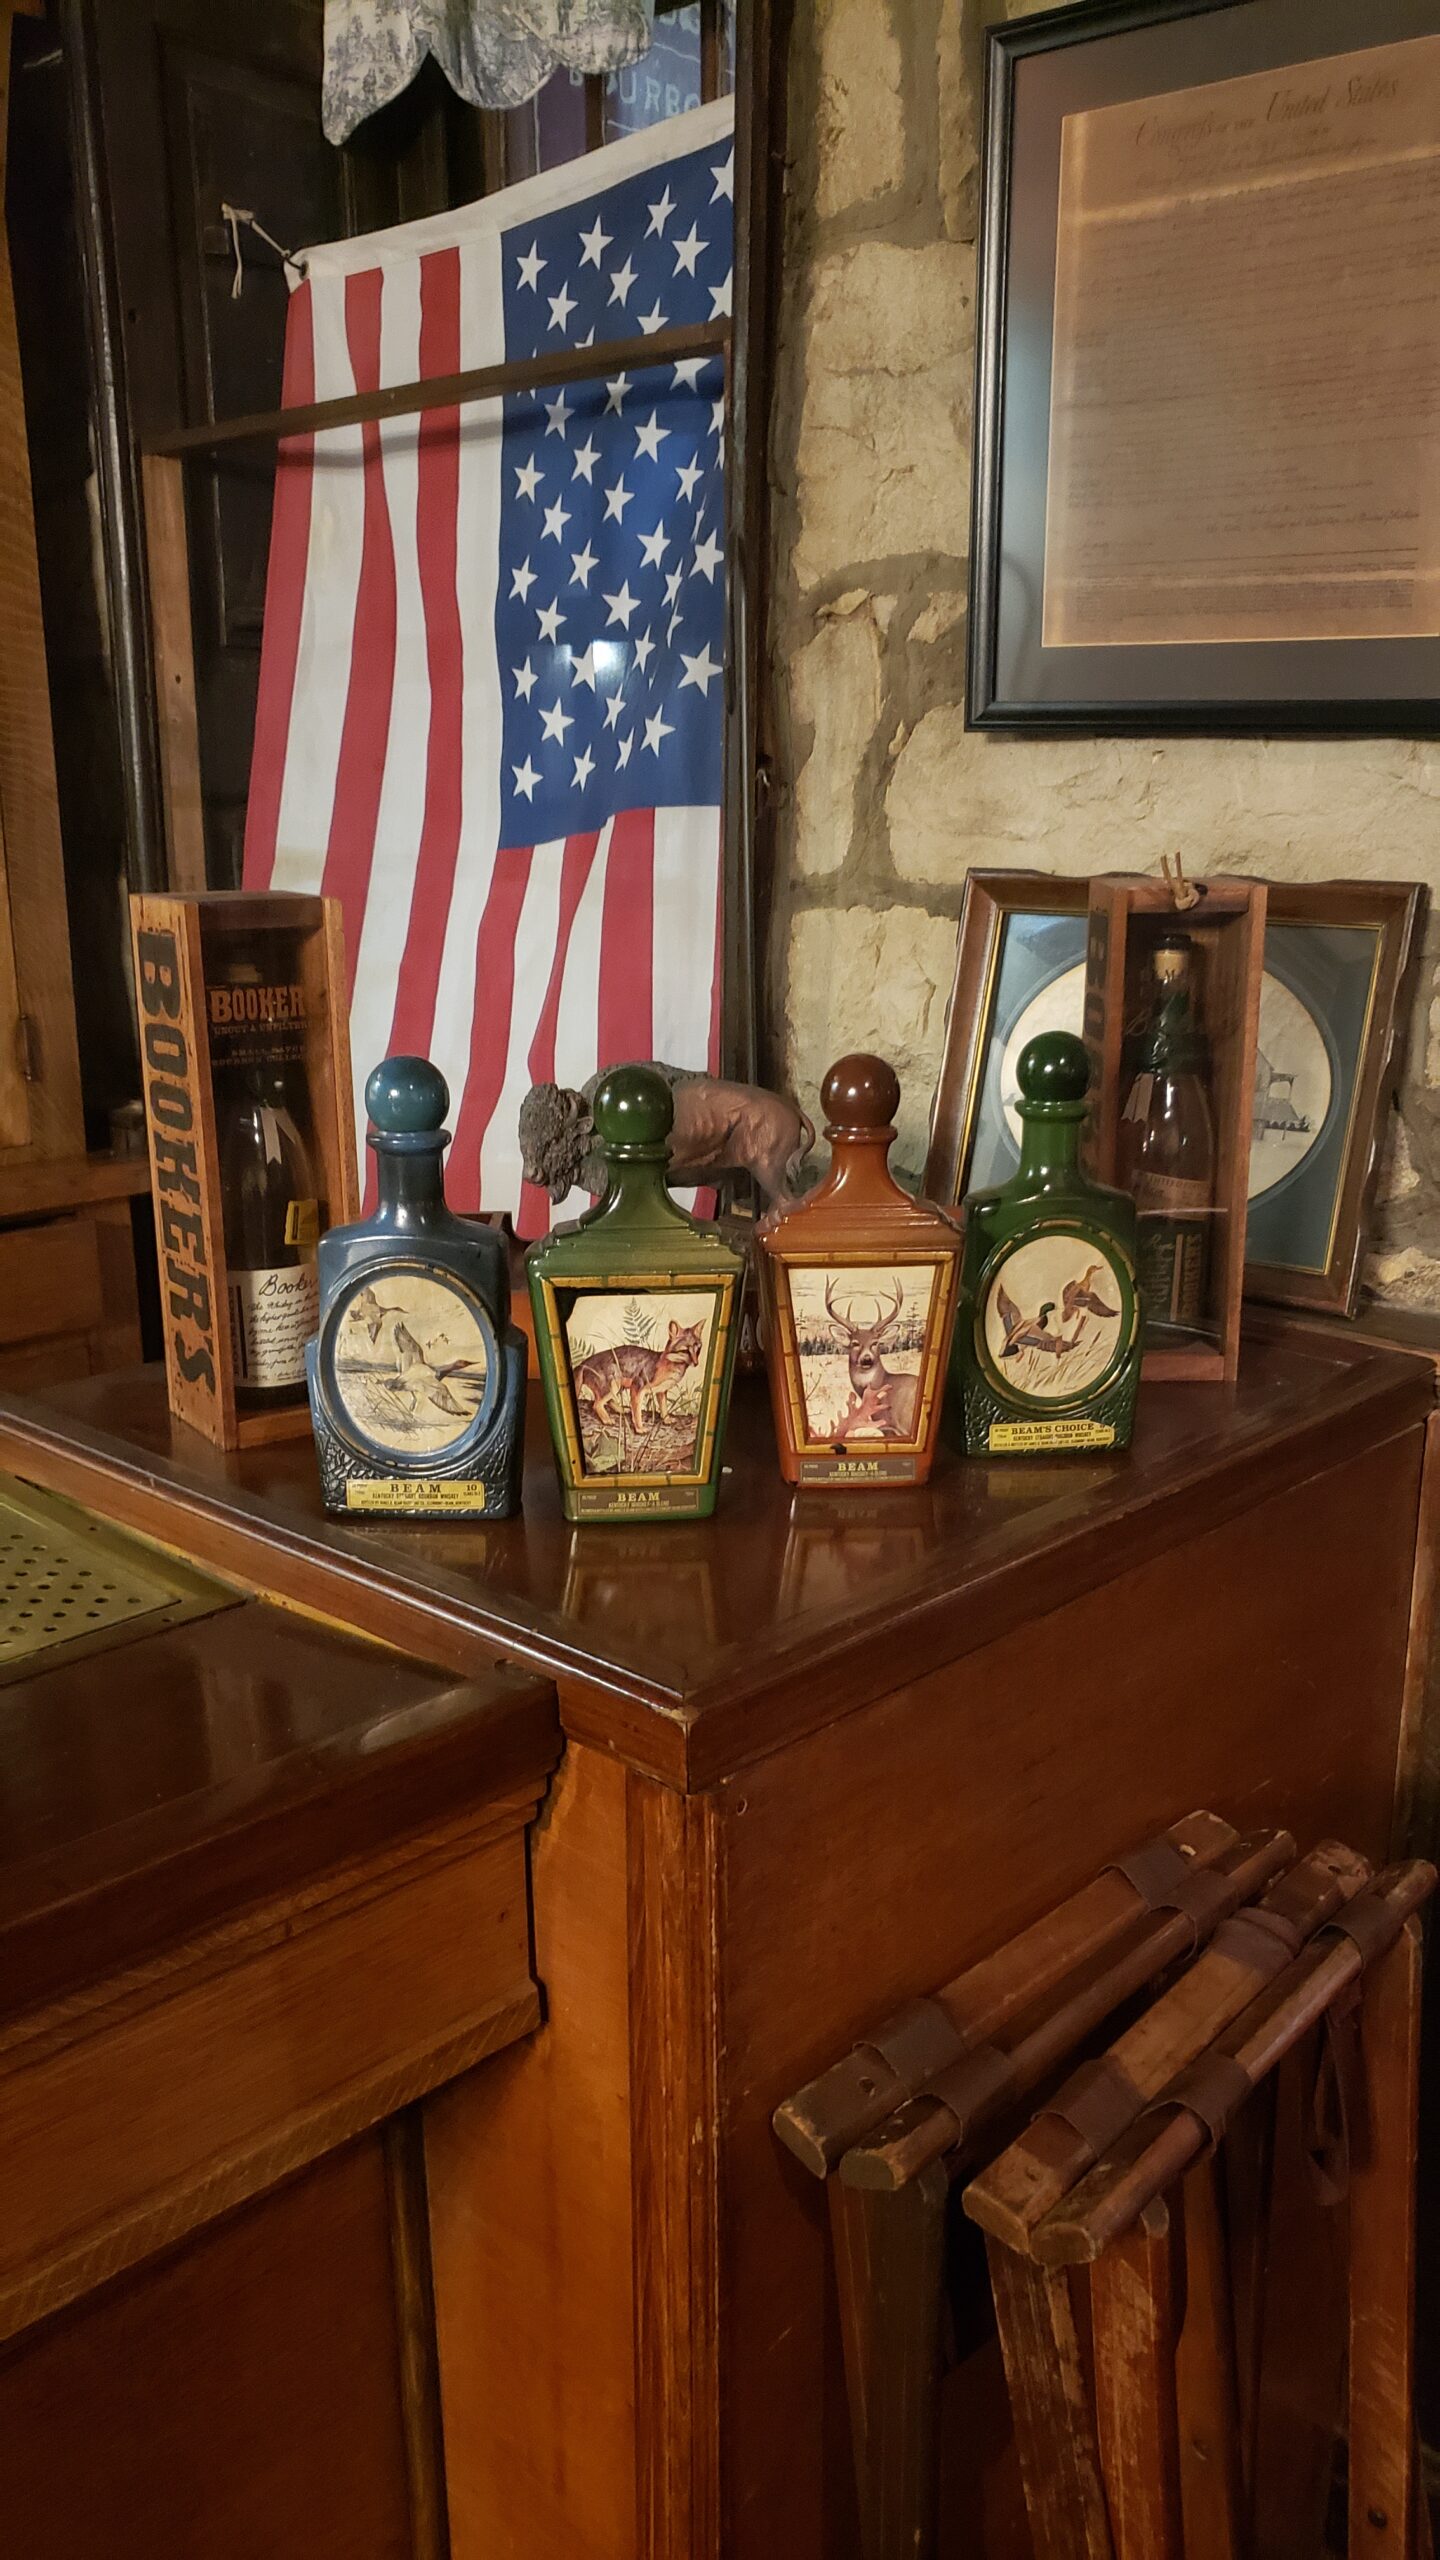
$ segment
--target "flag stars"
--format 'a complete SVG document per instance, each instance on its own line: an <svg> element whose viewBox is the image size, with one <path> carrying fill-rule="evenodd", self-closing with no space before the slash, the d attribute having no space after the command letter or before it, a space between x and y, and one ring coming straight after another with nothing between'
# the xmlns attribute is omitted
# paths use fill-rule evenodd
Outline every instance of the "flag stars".
<svg viewBox="0 0 1440 2560"><path fill-rule="evenodd" d="M572 668L572 680L575 686L587 685L594 696L597 690L597 679L594 658L594 644L592 643L581 656L574 660Z"/></svg>
<svg viewBox="0 0 1440 2560"><path fill-rule="evenodd" d="M606 520L613 520L623 525L624 510L632 500L633 494L621 479L605 490L606 505L605 512Z"/></svg>
<svg viewBox="0 0 1440 2560"><path fill-rule="evenodd" d="M582 253L581 266L593 266L599 271L603 253L613 242L613 236L605 233L598 214L593 229L588 233L582 231L579 236Z"/></svg>
<svg viewBox="0 0 1440 2560"><path fill-rule="evenodd" d="M616 594L604 594L604 600L608 607L607 628L618 623L628 632L631 618L639 608L639 600L631 595L627 580Z"/></svg>
<svg viewBox="0 0 1440 2560"><path fill-rule="evenodd" d="M550 709L541 709L541 726L546 738L564 746L565 733L574 723L573 716L566 713L558 700Z"/></svg>
<svg viewBox="0 0 1440 2560"><path fill-rule="evenodd" d="M516 792L532 801L535 790L541 779L539 771L535 768L527 755L524 763L520 766L512 768Z"/></svg>
<svg viewBox="0 0 1440 2560"><path fill-rule="evenodd" d="M713 660L707 642L698 656L681 652L682 665L685 671L681 679L680 690L692 685L699 689L703 699L708 700L709 682L722 672L720 664Z"/></svg>
<svg viewBox="0 0 1440 2560"><path fill-rule="evenodd" d="M652 411L651 419L637 430L637 452L652 460L658 460L660 443L667 439L671 431L658 425L658 413Z"/></svg>
<svg viewBox="0 0 1440 2560"><path fill-rule="evenodd" d="M710 199L712 203L725 199L733 201L733 182L734 164L732 152L722 164L712 169L711 174L716 182Z"/></svg>
<svg viewBox="0 0 1440 2560"><path fill-rule="evenodd" d="M662 564L664 553L671 546L662 521L650 534L640 538L640 549L645 564L659 568Z"/></svg>
<svg viewBox="0 0 1440 2560"><path fill-rule="evenodd" d="M533 502L542 477L532 455L525 463L517 468L516 474L518 494Z"/></svg>
<svg viewBox="0 0 1440 2560"><path fill-rule="evenodd" d="M667 604L673 606L677 603L684 575L683 568L678 564L665 581L665 596Z"/></svg>
<svg viewBox="0 0 1440 2560"><path fill-rule="evenodd" d="M725 423L726 405L723 394L712 403L712 419L710 432L718 437L723 435Z"/></svg>
<svg viewBox="0 0 1440 2560"><path fill-rule="evenodd" d="M667 182L661 198L648 208L649 216L646 237L657 236L663 238L667 223L676 209L675 201L671 195Z"/></svg>
<svg viewBox="0 0 1440 2560"><path fill-rule="evenodd" d="M593 485L594 466L600 457L599 448L587 437L586 443L575 451L572 478L584 478L587 484Z"/></svg>
<svg viewBox="0 0 1440 2560"><path fill-rule="evenodd" d="M624 693L617 693L606 700L606 727L612 731L617 728L620 720L624 715Z"/></svg>
<svg viewBox="0 0 1440 2560"><path fill-rule="evenodd" d="M554 401L544 403L547 419L546 436L556 433L564 440L568 421L572 413L567 403L562 388Z"/></svg>
<svg viewBox="0 0 1440 2560"><path fill-rule="evenodd" d="M530 249L518 261L518 276L520 285L533 291L538 291L539 276L548 262L539 255L537 243L532 242Z"/></svg>
<svg viewBox="0 0 1440 2560"><path fill-rule="evenodd" d="M560 294L549 298L550 328L565 332L571 314L578 306L574 298L569 294L568 286L562 284Z"/></svg>
<svg viewBox="0 0 1440 2560"><path fill-rule="evenodd" d="M527 600L530 587L537 581L528 558L516 567L512 574L511 599Z"/></svg>
<svg viewBox="0 0 1440 2560"><path fill-rule="evenodd" d="M559 632L566 618L556 602L547 607L539 609L538 616L540 637L558 646Z"/></svg>
<svg viewBox="0 0 1440 2560"><path fill-rule="evenodd" d="M610 301L624 306L637 279L636 271L627 255L624 266L611 272L610 281L611 289Z"/></svg>
<svg viewBox="0 0 1440 2560"><path fill-rule="evenodd" d="M553 539L558 543L562 540L564 529L571 520L570 513L565 509L561 500L557 498L551 507L545 511L543 531L545 537Z"/></svg>
<svg viewBox="0 0 1440 2560"><path fill-rule="evenodd" d="M588 747L575 759L573 779L576 785L582 788L587 784L595 768L595 757Z"/></svg>
<svg viewBox="0 0 1440 2560"><path fill-rule="evenodd" d="M650 633L647 631L639 635L634 645L636 661L643 674L647 671L649 659L654 653L656 644Z"/></svg>
<svg viewBox="0 0 1440 2560"><path fill-rule="evenodd" d="M628 375L623 372L612 380L608 380L606 384L607 396L606 413L622 414L624 401L631 387Z"/></svg>
<svg viewBox="0 0 1440 2560"><path fill-rule="evenodd" d="M699 383L699 377L708 359L704 357L682 359L673 367L673 382L675 388L696 391Z"/></svg>
<svg viewBox="0 0 1440 2560"><path fill-rule="evenodd" d="M716 572L723 560L723 549L712 534L708 534L697 544L694 556L692 574L701 574L713 585Z"/></svg>
<svg viewBox="0 0 1440 2560"><path fill-rule="evenodd" d="M728 273L721 283L710 287L711 309L709 317L713 319L732 316L733 285L733 272Z"/></svg>
<svg viewBox="0 0 1440 2560"><path fill-rule="evenodd" d="M642 333L648 335L657 333L667 326L667 317L660 305L658 298L649 314L639 316L639 323Z"/></svg>
<svg viewBox="0 0 1440 2560"><path fill-rule="evenodd" d="M644 748L659 757L663 738L675 733L673 725L664 721L663 710L658 710L644 725Z"/></svg>
<svg viewBox="0 0 1440 2560"><path fill-rule="evenodd" d="M513 670L513 677L518 698L528 702L538 678L528 657L523 665Z"/></svg>
<svg viewBox="0 0 1440 2560"><path fill-rule="evenodd" d="M687 502L693 505L695 489L703 475L701 465L694 460L678 467L677 474L681 493Z"/></svg>
<svg viewBox="0 0 1440 2560"><path fill-rule="evenodd" d="M590 547L587 539L584 549L572 555L572 577L570 583L577 584L587 592L590 577L598 563L598 557Z"/></svg>
<svg viewBox="0 0 1440 2560"><path fill-rule="evenodd" d="M622 770L628 766L633 748L633 733L628 733L617 743L617 769Z"/></svg>
<svg viewBox="0 0 1440 2560"><path fill-rule="evenodd" d="M696 262L709 243L700 237L697 226L693 222L689 233L671 244L675 252L676 261L675 274L683 272L693 277L696 271Z"/></svg>

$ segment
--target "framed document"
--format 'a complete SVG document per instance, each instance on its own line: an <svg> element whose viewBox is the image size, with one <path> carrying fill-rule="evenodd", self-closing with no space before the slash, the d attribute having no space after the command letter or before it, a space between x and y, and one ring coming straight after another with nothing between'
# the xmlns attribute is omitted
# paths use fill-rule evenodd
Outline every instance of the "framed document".
<svg viewBox="0 0 1440 2560"><path fill-rule="evenodd" d="M974 726L1121 733L1440 733L1440 0L1104 0L993 29L989 49L976 422L969 717Z"/></svg>
<svg viewBox="0 0 1440 2560"><path fill-rule="evenodd" d="M1353 1314L1388 1114L1397 1088L1425 902L1424 889L1405 882L1333 881L1269 885L1248 1185L1245 1295L1276 1303ZM966 880L955 975L923 1188L929 1199L956 1206L969 1191L1008 1180L1019 1164L1016 1063L1025 1041L1043 1029L1083 1030L1088 882L1034 872L976 870Z"/></svg>

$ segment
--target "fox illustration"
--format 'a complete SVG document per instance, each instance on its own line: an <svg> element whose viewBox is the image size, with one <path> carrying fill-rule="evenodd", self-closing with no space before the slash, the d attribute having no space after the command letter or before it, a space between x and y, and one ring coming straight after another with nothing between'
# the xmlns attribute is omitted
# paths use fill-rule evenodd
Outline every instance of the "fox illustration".
<svg viewBox="0 0 1440 2560"><path fill-rule="evenodd" d="M621 1343L589 1355L575 1366L574 1381L577 1399L589 1404L595 1422L618 1429L624 1417L616 1408L617 1398L628 1404L631 1424L637 1433L641 1430L647 1396L657 1420L665 1419L667 1397L682 1374L699 1362L704 1341L701 1325L682 1326L671 1319L663 1351L636 1344Z"/></svg>

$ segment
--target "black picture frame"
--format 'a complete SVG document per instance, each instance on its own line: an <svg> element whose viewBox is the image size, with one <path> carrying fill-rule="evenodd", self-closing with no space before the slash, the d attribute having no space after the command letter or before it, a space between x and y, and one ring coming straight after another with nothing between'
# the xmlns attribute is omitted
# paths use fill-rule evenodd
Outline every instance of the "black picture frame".
<svg viewBox="0 0 1440 2560"><path fill-rule="evenodd" d="M1066 114L1271 69L1299 68L1345 53L1440 33L1440 0L1097 0L991 28L987 42L971 530L971 639L967 702L968 724L977 730L1086 735L1440 735L1440 633L1433 638L1218 640L1046 648L1041 634L1061 130Z"/></svg>

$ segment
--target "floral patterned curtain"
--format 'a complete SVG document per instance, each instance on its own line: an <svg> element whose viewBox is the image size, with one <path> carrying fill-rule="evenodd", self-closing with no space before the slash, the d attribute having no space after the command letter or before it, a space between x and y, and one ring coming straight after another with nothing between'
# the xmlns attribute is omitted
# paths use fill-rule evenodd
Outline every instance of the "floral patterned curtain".
<svg viewBox="0 0 1440 2560"><path fill-rule="evenodd" d="M337 145L413 79L427 53L433 53L456 92L476 106L511 109L533 96L559 65L584 74L605 74L639 58L650 46L654 0L326 0L323 123L328 140Z"/></svg>

